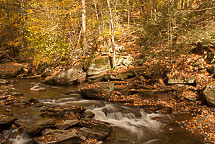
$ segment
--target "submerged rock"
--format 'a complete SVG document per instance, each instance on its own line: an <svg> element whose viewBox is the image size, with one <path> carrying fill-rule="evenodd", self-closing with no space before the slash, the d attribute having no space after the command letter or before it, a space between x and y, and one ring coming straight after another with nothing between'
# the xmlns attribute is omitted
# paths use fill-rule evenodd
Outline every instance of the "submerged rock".
<svg viewBox="0 0 215 144"><path fill-rule="evenodd" d="M37 84L35 85L31 88L29 89L32 91L45 91L47 89L44 87L39 86L39 84Z"/></svg>

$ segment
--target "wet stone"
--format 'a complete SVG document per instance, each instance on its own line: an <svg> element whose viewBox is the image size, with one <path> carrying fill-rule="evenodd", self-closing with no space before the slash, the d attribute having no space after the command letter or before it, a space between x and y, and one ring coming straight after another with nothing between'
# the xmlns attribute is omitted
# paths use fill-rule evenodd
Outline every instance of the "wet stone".
<svg viewBox="0 0 215 144"><path fill-rule="evenodd" d="M1 131L8 128L14 123L17 118L13 117L14 116L9 116L0 114L0 131Z"/></svg>
<svg viewBox="0 0 215 144"><path fill-rule="evenodd" d="M73 120L68 120L64 121L64 123L57 126L58 129L62 129L65 130L70 128L78 124L79 122L79 120L75 119Z"/></svg>
<svg viewBox="0 0 215 144"><path fill-rule="evenodd" d="M38 85L36 85L31 88L29 89L32 91L38 91L36 92L41 91L45 91L47 89L45 87L41 87Z"/></svg>
<svg viewBox="0 0 215 144"><path fill-rule="evenodd" d="M54 128L56 127L55 120L51 119L49 119L49 120L37 123L36 123L32 125L27 128L26 133L30 135L31 136L33 136L40 135L41 131L43 131L45 129L50 128Z"/></svg>
<svg viewBox="0 0 215 144"><path fill-rule="evenodd" d="M47 142L45 138L44 141L46 142L38 141L38 144L80 144L84 141L80 138L81 137L77 135L75 130L70 131L60 130L52 130L48 129L50 130L44 130L46 131L42 133L45 134L41 137L51 136L50 141Z"/></svg>
<svg viewBox="0 0 215 144"><path fill-rule="evenodd" d="M101 121L90 119L86 119L82 121L81 121L79 125L84 127L79 129L78 134L85 137L93 139L102 140L106 138L111 133L112 129L109 124Z"/></svg>

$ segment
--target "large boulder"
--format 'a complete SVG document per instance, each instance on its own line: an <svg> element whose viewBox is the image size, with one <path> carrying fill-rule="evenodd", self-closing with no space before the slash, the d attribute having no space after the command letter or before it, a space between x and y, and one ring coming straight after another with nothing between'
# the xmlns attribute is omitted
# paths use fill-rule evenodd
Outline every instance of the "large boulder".
<svg viewBox="0 0 215 144"><path fill-rule="evenodd" d="M90 76L99 74L104 72L110 69L111 69L111 58L108 56L99 56L101 57L96 57L96 58L92 60L88 68L87 69L87 75Z"/></svg>
<svg viewBox="0 0 215 144"><path fill-rule="evenodd" d="M202 91L204 97L205 97L206 100L209 105L215 107L215 81L210 83L203 89L203 93Z"/></svg>
<svg viewBox="0 0 215 144"><path fill-rule="evenodd" d="M109 98L112 94L112 93L114 90L114 83L112 82L100 82L98 83L88 84L86 85L82 88L80 90L81 95L86 98L99 99L109 99Z"/></svg>
<svg viewBox="0 0 215 144"><path fill-rule="evenodd" d="M61 72L58 74L54 76L47 77L44 81L44 83L50 84L53 85L68 85L77 83L81 83L81 82L85 81L86 77L86 73L80 68L72 68Z"/></svg>
<svg viewBox="0 0 215 144"><path fill-rule="evenodd" d="M21 73L23 69L23 65L18 63L13 62L9 62L9 63L0 64L0 78L9 78L14 77Z"/></svg>

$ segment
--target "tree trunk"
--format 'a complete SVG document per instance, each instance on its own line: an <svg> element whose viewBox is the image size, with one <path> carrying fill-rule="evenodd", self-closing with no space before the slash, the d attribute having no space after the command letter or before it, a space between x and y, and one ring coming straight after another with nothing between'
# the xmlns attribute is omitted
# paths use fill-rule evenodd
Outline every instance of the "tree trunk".
<svg viewBox="0 0 215 144"><path fill-rule="evenodd" d="M127 9L128 21L128 28L130 31L130 9L129 0L127 0Z"/></svg>
<svg viewBox="0 0 215 144"><path fill-rule="evenodd" d="M95 9L97 22L98 22L98 26L99 36L101 35L101 30L99 20L99 15L97 9L97 5L96 0L93 0Z"/></svg>
<svg viewBox="0 0 215 144"><path fill-rule="evenodd" d="M21 49L25 48L24 47L24 35L23 31L24 21L24 0L21 0L20 3L20 26L19 24L20 28L20 39Z"/></svg>
<svg viewBox="0 0 215 144"><path fill-rule="evenodd" d="M107 0L108 7L109 11L110 19L111 33L111 39L112 41L111 45L113 53L113 70L115 68L116 64L116 55L115 48L114 43L115 45L114 36L114 29L113 18L111 9L110 4L110 0Z"/></svg>
<svg viewBox="0 0 215 144"><path fill-rule="evenodd" d="M82 0L82 26L83 40L83 52L86 51L87 47L86 32L86 7L85 0Z"/></svg>

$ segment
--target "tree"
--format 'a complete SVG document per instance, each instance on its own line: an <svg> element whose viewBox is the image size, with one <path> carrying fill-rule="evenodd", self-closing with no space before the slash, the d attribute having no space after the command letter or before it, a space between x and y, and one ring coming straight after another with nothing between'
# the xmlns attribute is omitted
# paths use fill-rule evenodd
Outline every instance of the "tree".
<svg viewBox="0 0 215 144"><path fill-rule="evenodd" d="M113 68L115 68L116 64L116 54L115 47L114 32L114 26L112 13L110 4L110 0L107 0L107 3L109 11L110 19L110 23L111 37L111 45L113 53Z"/></svg>
<svg viewBox="0 0 215 144"><path fill-rule="evenodd" d="M86 31L86 7L85 0L82 0L82 25L83 39L83 51L86 51L87 47Z"/></svg>

